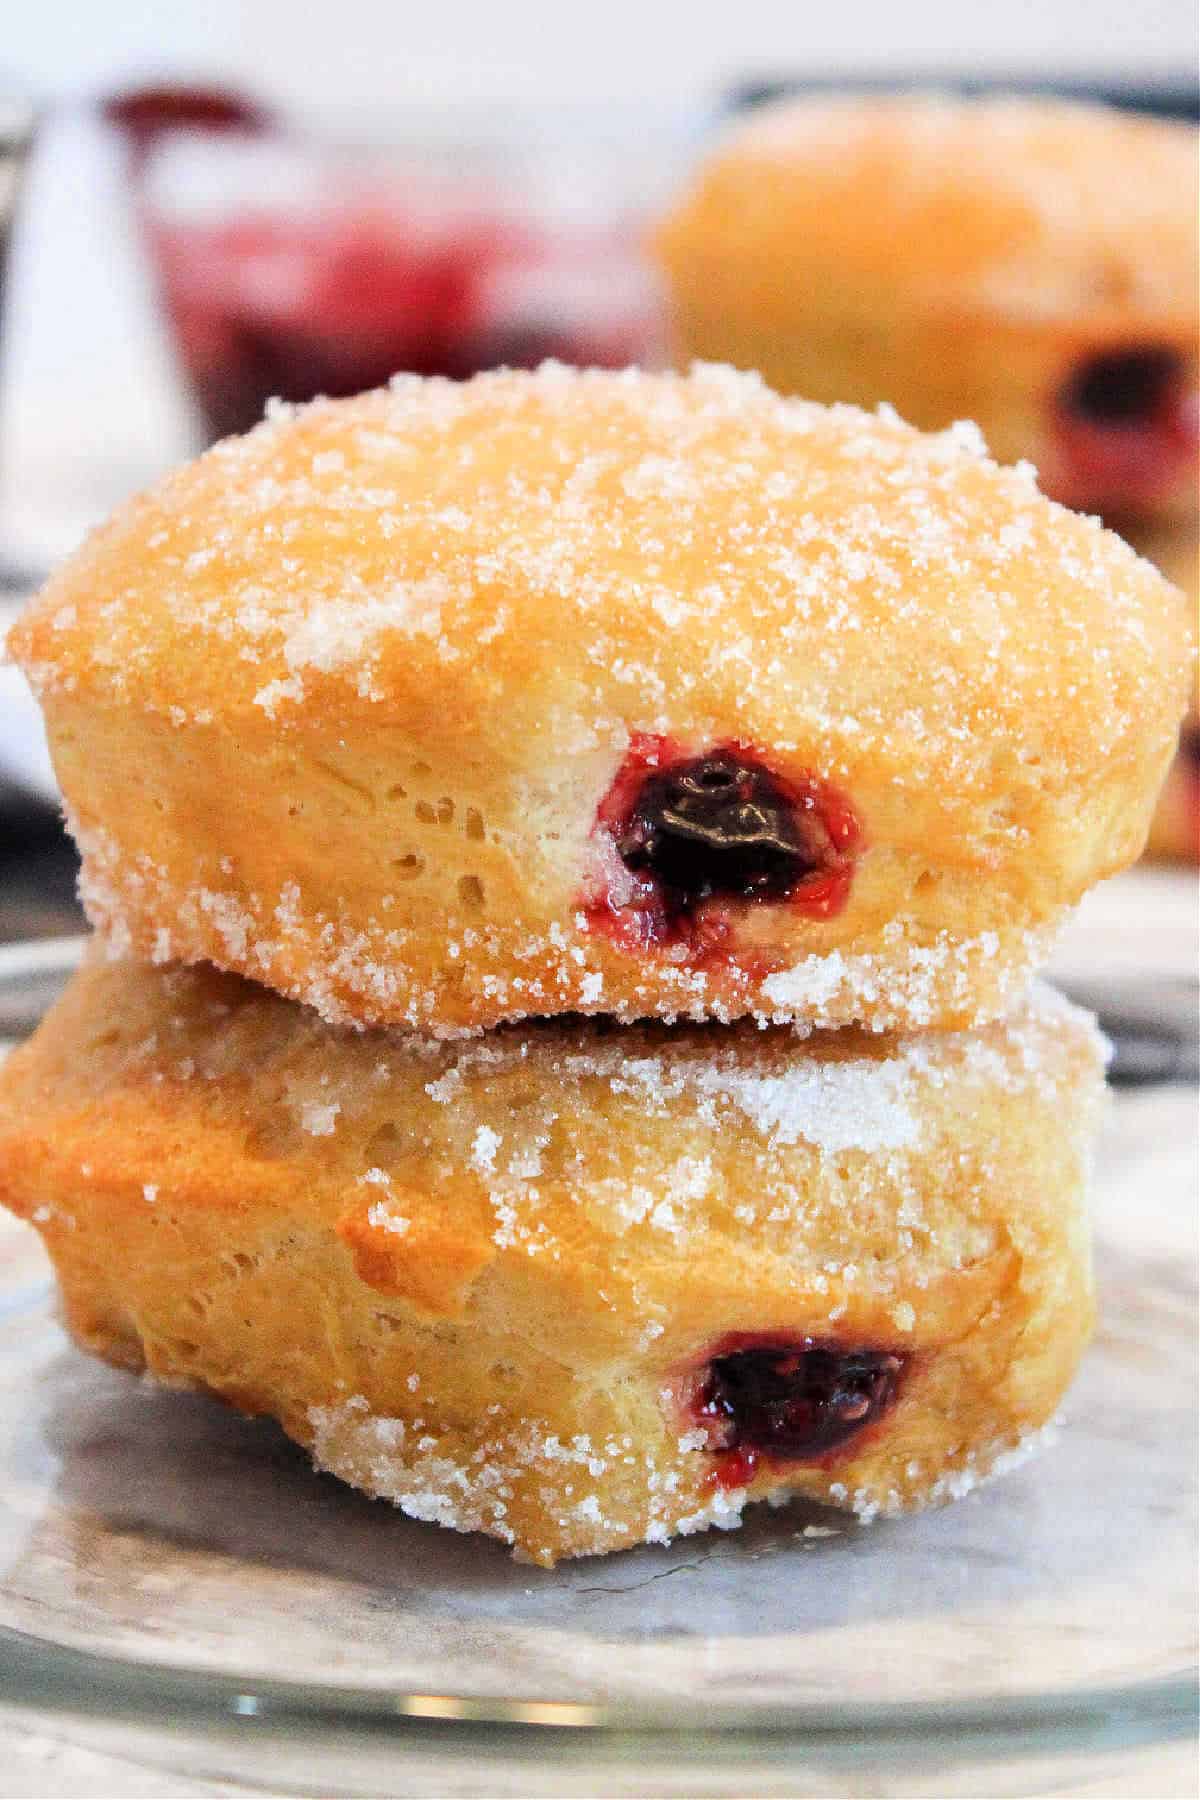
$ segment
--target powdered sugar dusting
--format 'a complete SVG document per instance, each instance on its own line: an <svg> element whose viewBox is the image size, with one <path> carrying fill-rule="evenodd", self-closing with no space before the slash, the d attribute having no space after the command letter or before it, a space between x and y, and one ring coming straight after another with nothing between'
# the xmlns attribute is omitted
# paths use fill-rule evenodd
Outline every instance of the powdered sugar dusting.
<svg viewBox="0 0 1200 1800"><path fill-rule="evenodd" d="M907 943L902 925L894 919L882 928L880 951L811 954L789 969L770 974L762 981L763 1016L781 1024L797 1018L815 1018L826 1024L871 1023L881 1015L894 1017L898 984L905 1023L914 1027L932 1024L948 1006L970 1013L982 982L996 980L1005 999L1016 998L1035 970L1046 961L1069 915L1065 909L1043 926L1013 937L992 930L970 939L957 939L944 931L932 943Z"/></svg>
<svg viewBox="0 0 1200 1800"><path fill-rule="evenodd" d="M802 1063L784 1075L728 1074L706 1070L697 1080L701 1092L729 1097L760 1131L784 1146L802 1138L828 1152L855 1149L867 1152L913 1145L919 1134L919 1121L913 1109L912 1085L903 1067L897 1064L849 1063L807 1067Z"/></svg>
<svg viewBox="0 0 1200 1800"><path fill-rule="evenodd" d="M665 1545L677 1536L738 1528L749 1496L746 1488L728 1489L705 1482L707 1437L702 1433L686 1433L666 1456L657 1448L643 1452L644 1487L634 1499L622 1488L615 1510L605 1480L628 1453L617 1439L597 1445L584 1435L567 1445L544 1425L530 1420L488 1436L474 1449L449 1433L418 1432L401 1419L374 1415L362 1395L338 1404L309 1409L314 1462L378 1497L388 1499L413 1518L463 1532L483 1531L515 1547L518 1559L550 1563L560 1555L599 1554L637 1541ZM1053 1423L1020 1436L976 1446L931 1479L912 1471L903 1488L829 1483L820 1498L853 1514L860 1525L964 1497L988 1481L1013 1472L1055 1439ZM529 1540L530 1526L520 1505L534 1483L555 1517L552 1545ZM796 1499L796 1489L783 1484L758 1496L776 1508ZM579 1495L579 1474L599 1484ZM831 1528L815 1527L807 1535L832 1535Z"/></svg>
<svg viewBox="0 0 1200 1800"><path fill-rule="evenodd" d="M266 631L282 630L282 653L291 675L266 684L253 699L273 717L282 701L301 703L306 696L301 673L353 669L359 693L368 698L381 698L373 676L381 635L388 633L437 635L441 608L451 593L444 578L434 575L418 581L398 583L384 594L375 594L351 581L347 592L298 606L282 616L278 612L266 613L253 601L244 605L237 624L252 638Z"/></svg>
<svg viewBox="0 0 1200 1800"><path fill-rule="evenodd" d="M395 1212L387 1202L379 1201L371 1204L367 1211L368 1222L377 1228L397 1236L404 1236L411 1228L411 1221Z"/></svg>
<svg viewBox="0 0 1200 1800"><path fill-rule="evenodd" d="M711 1528L729 1530L739 1525L747 1494L711 1487L704 1479L707 1467L703 1441L643 1451L640 1491L631 1495L623 1483L615 1506L602 1479L631 1462L632 1439L611 1437L596 1443L583 1434L566 1443L543 1423L530 1420L485 1436L473 1448L453 1434L417 1429L399 1418L374 1415L362 1395L308 1410L314 1462L379 1497L389 1499L410 1517L464 1532L484 1531L515 1547L519 1559L551 1563L559 1554L587 1555L639 1540L658 1544ZM512 1516L533 1487L554 1517L551 1545L531 1541L528 1519L519 1527Z"/></svg>
<svg viewBox="0 0 1200 1800"><path fill-rule="evenodd" d="M489 1173L495 1169L496 1153L502 1140L499 1134L488 1126L480 1126L474 1136L471 1159L474 1167L481 1173Z"/></svg>
<svg viewBox="0 0 1200 1800"><path fill-rule="evenodd" d="M302 1128L312 1136L329 1136L335 1131L340 1105L336 1102L306 1102L301 1108L300 1116Z"/></svg>

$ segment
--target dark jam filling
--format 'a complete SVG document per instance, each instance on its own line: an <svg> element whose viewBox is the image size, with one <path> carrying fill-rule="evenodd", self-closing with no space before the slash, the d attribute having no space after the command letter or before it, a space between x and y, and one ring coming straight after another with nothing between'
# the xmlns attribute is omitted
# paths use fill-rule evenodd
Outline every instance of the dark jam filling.
<svg viewBox="0 0 1200 1800"><path fill-rule="evenodd" d="M698 945L720 936L721 914L732 906L791 902L813 917L828 917L840 909L847 896L862 833L852 809L830 784L810 777L786 781L743 744L721 745L699 756L683 757L664 739L636 739L600 811L599 825L611 838L620 861L634 879L631 893L608 897L592 914L607 914L624 924L640 942L655 943L688 940Z"/></svg>
<svg viewBox="0 0 1200 1800"><path fill-rule="evenodd" d="M717 1478L726 1487L742 1486L752 1479L762 1456L774 1463L820 1460L847 1443L881 1417L895 1399L905 1359L886 1350L844 1349L807 1338L793 1343L776 1342L732 1350L711 1359L703 1373L692 1404L696 1418L713 1432L713 1446L721 1455Z"/></svg>
<svg viewBox="0 0 1200 1800"><path fill-rule="evenodd" d="M1200 777L1200 726L1185 724L1180 735L1178 753L1183 764L1187 767L1194 777Z"/></svg>
<svg viewBox="0 0 1200 1800"><path fill-rule="evenodd" d="M1054 452L1046 472L1050 489L1069 504L1097 507L1119 514L1124 508L1150 504L1169 493L1194 462L1197 449L1197 399L1186 359L1168 346L1145 345L1094 354L1079 362L1058 393L1055 411Z"/></svg>
<svg viewBox="0 0 1200 1800"><path fill-rule="evenodd" d="M616 847L628 869L650 871L678 910L689 910L716 893L748 899L785 899L819 864L819 855L806 839L793 799L765 768L735 751L722 751L648 775L640 790L628 826Z"/></svg>
<svg viewBox="0 0 1200 1800"><path fill-rule="evenodd" d="M1182 381L1183 359L1172 349L1150 347L1091 356L1077 369L1064 390L1062 402L1066 410L1096 424L1113 429L1143 425L1156 419Z"/></svg>

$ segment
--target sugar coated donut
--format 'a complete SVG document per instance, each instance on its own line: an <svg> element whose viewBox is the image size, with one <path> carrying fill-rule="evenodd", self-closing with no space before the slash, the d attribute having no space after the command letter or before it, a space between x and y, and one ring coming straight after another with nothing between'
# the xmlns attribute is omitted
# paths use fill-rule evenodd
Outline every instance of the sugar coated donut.
<svg viewBox="0 0 1200 1800"><path fill-rule="evenodd" d="M758 370L779 389L816 399L895 404L904 416L929 429L973 418L1000 460L1033 459L1047 491L1069 504L1115 518L1195 516L1197 503L1197 133L1191 124L1054 99L843 95L780 102L735 125L699 171L659 234L681 357L707 356Z"/></svg>
<svg viewBox="0 0 1200 1800"><path fill-rule="evenodd" d="M324 1466L419 1518L494 1535L541 1564L737 1522L745 1501L800 1494L874 1517L952 1498L1028 1449L1055 1410L1089 1332L1093 1308L1084 1199L1088 1136L1102 1088L1102 1045L1089 1019L1040 988L1008 1021L973 1032L890 1038L852 1032L803 1039L786 1030L541 1021L463 1043L326 1026L310 1011L213 969L159 970L95 956L29 1044L0 1071L0 1200L39 1228L58 1268L68 1325L82 1346L117 1364L275 1416Z"/></svg>
<svg viewBox="0 0 1200 1800"><path fill-rule="evenodd" d="M387 391L280 413L243 439L230 440L121 511L56 575L10 640L41 696L58 774L84 857L83 896L113 949L160 961L209 959L315 1006L330 1020L468 1033L519 1016L568 1012L954 1029L999 1014L1018 995L1065 912L1089 885L1139 853L1184 705L1187 626L1172 590L1116 537L1042 498L1027 472L997 469L968 430L927 438L889 415L781 400L752 377L704 367L689 377L576 373L550 364L535 374L497 373L461 385L405 377Z"/></svg>

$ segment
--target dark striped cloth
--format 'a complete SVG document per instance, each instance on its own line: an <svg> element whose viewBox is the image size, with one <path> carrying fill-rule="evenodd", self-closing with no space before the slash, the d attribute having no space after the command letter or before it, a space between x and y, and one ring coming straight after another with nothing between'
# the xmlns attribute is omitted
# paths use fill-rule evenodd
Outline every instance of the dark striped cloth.
<svg viewBox="0 0 1200 1800"><path fill-rule="evenodd" d="M0 788L0 942L75 934L84 927L75 893L78 859L55 810L30 804L10 791Z"/></svg>

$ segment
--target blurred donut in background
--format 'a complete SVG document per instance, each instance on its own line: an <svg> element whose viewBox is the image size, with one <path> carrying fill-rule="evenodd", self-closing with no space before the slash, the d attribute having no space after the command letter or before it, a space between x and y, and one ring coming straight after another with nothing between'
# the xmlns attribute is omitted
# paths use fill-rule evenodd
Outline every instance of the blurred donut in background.
<svg viewBox="0 0 1200 1800"><path fill-rule="evenodd" d="M1099 513L1195 600L1198 454L1197 131L1192 125L1089 104L1044 98L845 95L786 100L763 107L731 130L658 230L657 249L670 291L677 358L712 358L759 370L777 390L826 401L889 402L908 420L929 429L972 418L998 461L1033 460L1044 492L1079 510ZM1193 708L1150 841L1151 854L1200 857L1200 724Z"/></svg>

